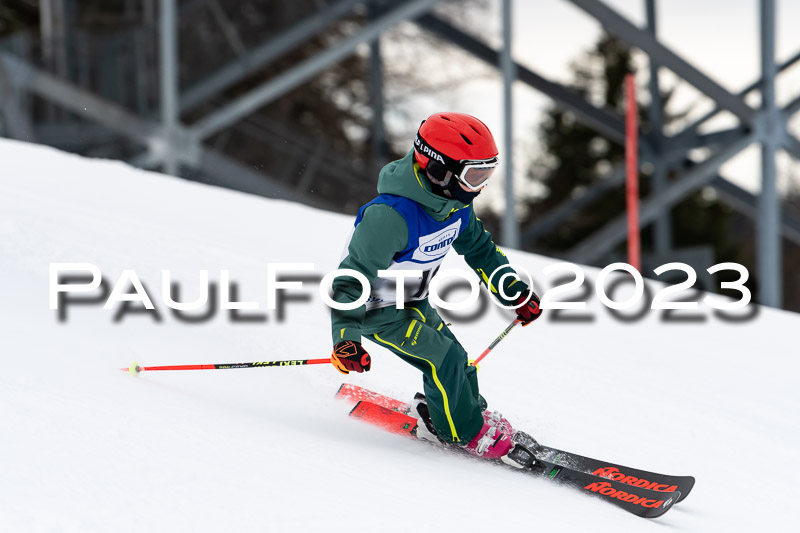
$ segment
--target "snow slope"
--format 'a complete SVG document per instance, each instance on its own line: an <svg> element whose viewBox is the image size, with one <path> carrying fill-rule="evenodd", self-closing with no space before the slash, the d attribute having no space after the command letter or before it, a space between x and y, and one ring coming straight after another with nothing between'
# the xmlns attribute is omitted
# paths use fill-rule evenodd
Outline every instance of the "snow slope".
<svg viewBox="0 0 800 533"><path fill-rule="evenodd" d="M547 444L641 468L697 477L691 497L660 519L646 522L596 499L549 483L392 436L345 417L349 407L331 399L343 377L330 366L187 372L151 372L135 378L118 370L136 359L143 365L234 362L326 357L330 349L328 313L311 283L291 294L309 294L309 302L288 302L284 321L265 309L267 263L314 263L320 275L335 268L352 219L281 201L267 200L140 171L117 162L89 160L38 146L0 139L0 326L0 532L340 531L481 531L511 528L542 531L644 532L661 531L789 531L800 446L797 337L798 315L762 308L749 320L726 322L701 303L699 321L666 321L654 310L633 323L617 319L594 297L589 298L588 322L556 321L552 312L534 325L513 331L480 366L481 392L514 423ZM125 269L133 269L146 287L161 317L131 312L114 321L120 306L104 311L102 302L68 307L65 322L48 305L49 263L95 263L111 288ZM199 295L199 270L208 269L213 282L225 268L239 287L239 300L259 302L267 321L240 324L220 310L211 319L191 325L176 318L161 300L161 269L169 269L181 285L183 302ZM407 399L421 386L418 374L385 350L372 344L373 371L344 379ZM509 318L492 305L480 321L452 326L475 356L502 330ZM509 250L511 261L526 267L539 281L550 259ZM465 268L463 261L454 255L445 267Z"/></svg>

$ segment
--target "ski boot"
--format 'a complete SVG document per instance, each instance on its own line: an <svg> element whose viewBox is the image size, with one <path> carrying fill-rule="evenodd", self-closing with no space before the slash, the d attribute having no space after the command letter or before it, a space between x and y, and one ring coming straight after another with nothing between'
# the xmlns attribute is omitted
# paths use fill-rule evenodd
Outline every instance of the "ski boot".
<svg viewBox="0 0 800 533"><path fill-rule="evenodd" d="M535 461L533 452L539 444L532 437L525 433L520 431L515 432L508 421L498 412L493 413L485 410L485 403L482 412L484 419L484 424L476 437L462 449L470 454L491 459L499 459L507 465L522 469L531 468ZM417 439L435 443L450 444L439 438L432 423L424 394L416 392L409 415L416 416L419 420L416 430Z"/></svg>
<svg viewBox="0 0 800 533"><path fill-rule="evenodd" d="M476 456L491 459L501 459L509 453L513 446L512 438L513 434L513 429L507 419L503 418L499 412L492 412L487 410L483 412L484 423L481 429L478 433L463 449L469 453Z"/></svg>

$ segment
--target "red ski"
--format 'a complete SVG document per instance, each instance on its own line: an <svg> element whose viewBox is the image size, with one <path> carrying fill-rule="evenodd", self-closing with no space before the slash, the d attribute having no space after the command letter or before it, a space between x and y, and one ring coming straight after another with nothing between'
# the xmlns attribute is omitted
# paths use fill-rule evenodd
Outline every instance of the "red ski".
<svg viewBox="0 0 800 533"><path fill-rule="evenodd" d="M350 412L350 416L361 419L392 433L412 436L416 436L417 419L407 415L402 412L396 411L381 405L364 400L359 400Z"/></svg>

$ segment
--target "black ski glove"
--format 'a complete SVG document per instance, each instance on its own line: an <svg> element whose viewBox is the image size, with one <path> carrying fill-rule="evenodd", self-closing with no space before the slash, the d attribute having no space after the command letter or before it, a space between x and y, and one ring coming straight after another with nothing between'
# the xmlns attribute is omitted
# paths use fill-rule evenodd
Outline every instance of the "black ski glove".
<svg viewBox="0 0 800 533"><path fill-rule="evenodd" d="M540 300L536 292L530 291L530 293L521 295L514 304L519 305L524 301L528 300L525 304L516 309L517 318L523 326L526 326L541 316L542 311L540 307Z"/></svg>
<svg viewBox="0 0 800 533"><path fill-rule="evenodd" d="M360 343L352 341L341 341L335 345L331 358L331 362L342 374L348 374L351 370L359 373L369 371L371 367L371 358L367 351L364 349Z"/></svg>

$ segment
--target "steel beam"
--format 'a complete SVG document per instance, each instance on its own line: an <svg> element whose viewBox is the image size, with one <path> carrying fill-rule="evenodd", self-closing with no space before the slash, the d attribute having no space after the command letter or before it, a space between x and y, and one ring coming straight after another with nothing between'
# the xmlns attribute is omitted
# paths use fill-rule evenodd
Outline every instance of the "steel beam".
<svg viewBox="0 0 800 533"><path fill-rule="evenodd" d="M206 4L219 25L226 39L233 50L240 57L246 54L247 50L234 24L232 24L218 0L206 0Z"/></svg>
<svg viewBox="0 0 800 533"><path fill-rule="evenodd" d="M320 10L314 15L281 33L277 36L268 40L237 60L229 63L224 67L181 94L181 111L189 110L242 80L279 57L283 55L336 21L352 10L353 6L365 0L339 0L333 4Z"/></svg>
<svg viewBox="0 0 800 533"><path fill-rule="evenodd" d="M578 210L585 208L605 194L616 189L624 184L625 176L624 166L617 166L611 174L606 178L595 182L590 186L578 197L565 201L539 219L533 221L524 232L522 240L524 245L535 241L556 228ZM689 145L676 149L671 148L651 160L656 169L660 168L665 169L676 165L685 159L689 149L698 147L696 145ZM704 146L710 146L725 143L732 143L743 138L748 134L746 129L740 127L706 136L698 136L693 138L699 142L708 141ZM659 194L654 189L653 194Z"/></svg>
<svg viewBox="0 0 800 533"><path fill-rule="evenodd" d="M611 140L620 144L625 144L624 124L617 113L593 106L575 92L559 84L548 80L519 64L515 64L517 80L547 95L561 106L573 112L581 123L595 130ZM500 52L431 14L427 14L419 18L415 23L422 28L447 40L494 67L500 69ZM644 152L649 152L648 146L642 146Z"/></svg>
<svg viewBox="0 0 800 533"><path fill-rule="evenodd" d="M757 244L757 277L759 284L759 303L780 308L782 299L782 261L781 238L779 227L781 208L781 203L777 188L776 154L779 140L783 133L782 120L776 106L775 93L776 66L775 61L775 0L760 0L760 9L762 93L761 111L764 121L764 130L761 136L762 185L758 203Z"/></svg>
<svg viewBox="0 0 800 533"><path fill-rule="evenodd" d="M698 129L683 131L680 135L670 138L662 147L662 156L669 157L684 156L691 150L701 148L712 148L721 146L728 144L745 135L751 130L747 127L739 126L725 130L721 130L704 134L699 133Z"/></svg>
<svg viewBox="0 0 800 533"><path fill-rule="evenodd" d="M574 4L582 9L595 18L611 33L623 41L639 48L648 54L651 59L657 63L668 68L712 99L725 109L731 112L744 122L749 124L753 121L755 114L754 110L744 103L742 99L726 90L716 82L656 40L647 30L640 29L601 1L595 0L569 0Z"/></svg>
<svg viewBox="0 0 800 533"><path fill-rule="evenodd" d="M39 123L35 128L36 135L40 143L66 149L70 151L81 150L81 147L102 145L109 142L109 129L97 124L71 121L63 122Z"/></svg>
<svg viewBox="0 0 800 533"><path fill-rule="evenodd" d="M795 136L788 132L785 132L782 142L782 147L791 155L797 160L800 161L800 141Z"/></svg>
<svg viewBox="0 0 800 533"><path fill-rule="evenodd" d="M749 134L720 150L706 160L686 172L657 198L651 195L640 205L640 223L642 227L650 223L664 210L672 207L688 195L709 182L717 172L720 166L743 150L757 139L755 132ZM627 236L627 223L626 214L622 213L602 228L571 249L566 255L568 260L578 262L589 263L600 259L609 252Z"/></svg>
<svg viewBox="0 0 800 533"><path fill-rule="evenodd" d="M710 111L696 120L682 131L686 132L693 132L705 122L724 110L720 105L715 104L714 108ZM736 94L740 98L744 99L745 96L751 92L760 88L762 83L761 77ZM800 60L800 52L799 52L783 63L778 68L778 74L788 69ZM800 103L793 103L786 107L791 107L793 104L800 106ZM679 134L671 138L674 139L679 137L683 134ZM783 111L791 113L786 109Z"/></svg>
<svg viewBox="0 0 800 533"><path fill-rule="evenodd" d="M161 123L165 137L170 137L174 135L178 126L178 66L176 4L176 0L160 0L159 36L160 98L160 109ZM179 170L178 157L172 147L168 147L157 154L164 163L164 172L173 175L177 175Z"/></svg>
<svg viewBox="0 0 800 533"><path fill-rule="evenodd" d="M504 142L505 148L503 156L505 203L505 212L503 216L502 232L503 246L515 249L521 249L519 225L516 216L516 200L514 192L513 125L513 82L516 78L515 63L512 58L512 9L511 0L502 0L501 7L501 12L503 39L503 47L500 60L503 83Z"/></svg>
<svg viewBox="0 0 800 533"><path fill-rule="evenodd" d="M800 95L794 99L785 106L782 111L783 111L784 119L787 120L793 115L799 111L800 111Z"/></svg>
<svg viewBox="0 0 800 533"><path fill-rule="evenodd" d="M624 165L619 165L608 177L595 182L578 197L563 202L551 211L547 213L540 219L534 220L525 231L522 239L524 245L535 241L556 228L579 210L589 205L606 193L620 187L625 181L625 170Z"/></svg>
<svg viewBox="0 0 800 533"><path fill-rule="evenodd" d="M9 78L16 87L30 92L72 111L77 115L100 124L129 138L145 142L155 134L158 128L154 123L141 118L122 107L107 101L37 68L10 54L0 54Z"/></svg>
<svg viewBox="0 0 800 533"><path fill-rule="evenodd" d="M142 152L128 159L128 163L133 166L141 169L154 170L162 164L161 160L151 149L147 149Z"/></svg>
<svg viewBox="0 0 800 533"><path fill-rule="evenodd" d="M2 56L0 56L0 111L3 117L7 131L9 137L30 142L35 142L36 136L33 128L28 118L24 112L19 98L17 89L13 86L12 79L8 76Z"/></svg>
<svg viewBox="0 0 800 533"><path fill-rule="evenodd" d="M372 110L371 137L371 156L370 161L373 172L377 175L382 167L386 162L386 154L385 108L384 75L380 38L376 38L370 45L370 66L369 70L370 76L370 101ZM372 4L368 7L371 20L377 17L377 13Z"/></svg>
<svg viewBox="0 0 800 533"><path fill-rule="evenodd" d="M655 61L649 58L649 84L650 102L648 113L651 129L650 136L655 151L661 153L664 147L663 120L663 104L660 91L659 74L659 68ZM672 233L670 211L666 209L663 214L656 219L653 229L654 237L654 249L656 254L662 257L668 256L672 246ZM657 195L664 191L668 186L667 181L667 173L664 164L655 163L651 180L653 193ZM647 24L647 30L653 38L657 39L657 21L655 0L646 0L645 5Z"/></svg>
<svg viewBox="0 0 800 533"><path fill-rule="evenodd" d="M309 80L326 68L351 54L359 44L374 41L383 31L401 21L416 18L430 8L440 0L414 0L403 4L379 18L354 35L328 48L230 103L198 122L190 128L192 135L199 139L204 139L233 124L271 101L276 99L297 86Z"/></svg>
<svg viewBox="0 0 800 533"><path fill-rule="evenodd" d="M173 151L182 163L197 169L208 175L214 183L238 190L268 197L296 200L309 205L335 210L338 206L326 201L290 190L287 186L268 175L252 171L245 165L194 142L183 127L177 125L171 137L165 137L162 132L159 123L141 118L123 107L111 102L38 69L9 54L0 53L0 62L9 74L9 78L17 89L26 90L60 106L84 118L97 123L116 133L149 147L148 151L137 159L144 164L153 165L161 159L153 157L165 150Z"/></svg>
<svg viewBox="0 0 800 533"><path fill-rule="evenodd" d="M298 191L288 184L266 179L264 175L249 168L246 164L233 160L205 147L200 147L199 161L197 166L210 176L210 183L216 185L256 195L290 201L296 201L310 206L328 210L336 210L339 208L334 203L315 196L304 194L304 191Z"/></svg>
<svg viewBox="0 0 800 533"><path fill-rule="evenodd" d="M720 199L733 207L739 212L755 220L758 218L758 200L756 196L720 176L715 176L709 184L717 193ZM800 212L786 207L782 210L781 217L781 232L784 237L789 240L800 246Z"/></svg>
<svg viewBox="0 0 800 533"><path fill-rule="evenodd" d="M68 64L66 40L68 23L64 0L39 0L40 27L42 58L46 68L62 77L66 77Z"/></svg>
<svg viewBox="0 0 800 533"><path fill-rule="evenodd" d="M527 244L536 240L555 229L577 211L586 207L605 194L623 185L625 179L624 166L617 166L607 178L597 181L587 188L581 196L565 201L541 218L532 222L525 231L523 235L523 244ZM688 150L700 146L712 146L733 143L748 136L748 129L740 127L703 136L685 137L686 140L691 139L697 143L674 148L668 144L669 149L654 157L652 161L656 169L661 168L665 169L676 165L685 160ZM654 190L652 194L660 194Z"/></svg>
<svg viewBox="0 0 800 533"><path fill-rule="evenodd" d="M370 95L372 114L371 163L377 173L385 163L386 134L384 121L385 111L385 100L383 78L383 66L381 56L381 47L378 39L370 45Z"/></svg>

